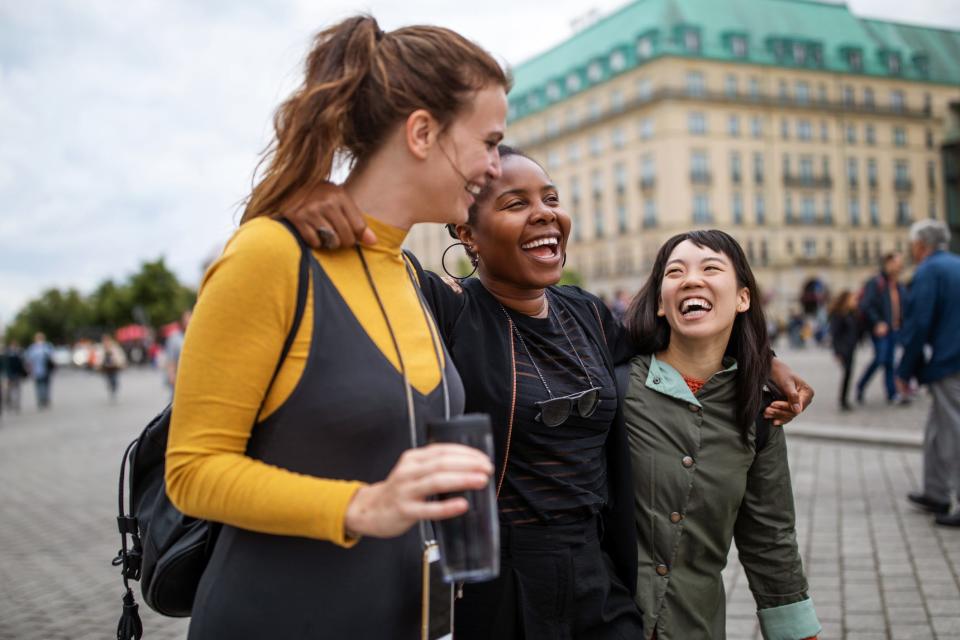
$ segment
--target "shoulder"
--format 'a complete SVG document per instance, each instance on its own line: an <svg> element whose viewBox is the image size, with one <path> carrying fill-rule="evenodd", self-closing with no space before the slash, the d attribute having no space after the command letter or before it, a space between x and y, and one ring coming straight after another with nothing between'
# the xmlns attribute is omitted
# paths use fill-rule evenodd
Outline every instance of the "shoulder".
<svg viewBox="0 0 960 640"><path fill-rule="evenodd" d="M243 254L250 258L273 259L299 255L299 246L297 241L291 233L282 223L267 217L258 217L241 225L227 243L224 250L224 255L233 254Z"/></svg>
<svg viewBox="0 0 960 640"><path fill-rule="evenodd" d="M573 285L561 285L552 287L550 290L566 299L575 300L584 303L592 303L603 307L603 302L598 297L591 293L586 291L580 287Z"/></svg>
<svg viewBox="0 0 960 640"><path fill-rule="evenodd" d="M297 277L300 255L299 244L289 230L281 223L266 217L261 217L242 224L228 241L222 253L205 274L201 288L201 292L214 279L246 279L245 286L262 291L276 286L288 288L290 280Z"/></svg>

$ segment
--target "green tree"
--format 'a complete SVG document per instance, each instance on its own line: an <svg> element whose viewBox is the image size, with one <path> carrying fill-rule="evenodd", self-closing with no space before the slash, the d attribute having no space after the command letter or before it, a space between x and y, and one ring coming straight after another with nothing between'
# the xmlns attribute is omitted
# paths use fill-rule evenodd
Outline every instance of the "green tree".
<svg viewBox="0 0 960 640"><path fill-rule="evenodd" d="M568 268L563 271L559 284L562 285L572 285L582 287L583 285L583 279L580 273L573 269Z"/></svg>
<svg viewBox="0 0 960 640"><path fill-rule="evenodd" d="M181 284L174 273L167 268L162 257L155 261L143 263L139 272L131 276L128 287L132 318L155 327L177 320L185 309L192 307L196 298L196 293L191 289Z"/></svg>
<svg viewBox="0 0 960 640"><path fill-rule="evenodd" d="M38 298L29 302L15 317L7 331L8 337L19 340L23 344L28 344L36 331L42 331L51 342L62 343L78 339L84 330L90 326L91 316L90 306L75 288L64 291L57 289L48 289Z"/></svg>
<svg viewBox="0 0 960 640"><path fill-rule="evenodd" d="M97 326L107 328L115 328L130 323L133 317L132 311L133 305L130 298L130 288L124 285L117 285L111 278L100 284L89 297L89 302L91 310L91 320Z"/></svg>

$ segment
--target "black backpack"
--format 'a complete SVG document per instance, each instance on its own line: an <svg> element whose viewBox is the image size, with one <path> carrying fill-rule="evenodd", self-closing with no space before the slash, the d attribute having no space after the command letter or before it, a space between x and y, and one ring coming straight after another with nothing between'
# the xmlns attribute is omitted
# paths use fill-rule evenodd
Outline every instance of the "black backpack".
<svg viewBox="0 0 960 640"><path fill-rule="evenodd" d="M130 443L124 452L119 477L119 514L117 520L121 538L121 548L112 564L120 567L125 591L123 598L123 612L118 625L117 640L136 640L142 637L142 626L129 580L140 581L144 601L154 610L162 615L174 617L190 617L198 584L209 559L220 529L220 524L187 516L173 506L166 494L164 479L165 457L172 408L170 404L151 420L137 439ZM301 250L296 308L293 324L287 336L271 380L272 385L297 333L303 314L307 296L310 251L290 222L281 220L298 240ZM125 513L124 482L128 465L129 510Z"/></svg>

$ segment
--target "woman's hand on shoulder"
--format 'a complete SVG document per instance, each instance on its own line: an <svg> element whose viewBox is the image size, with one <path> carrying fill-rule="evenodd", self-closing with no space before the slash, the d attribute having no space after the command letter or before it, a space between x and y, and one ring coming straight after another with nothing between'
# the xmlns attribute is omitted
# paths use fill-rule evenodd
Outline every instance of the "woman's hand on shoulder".
<svg viewBox="0 0 960 640"><path fill-rule="evenodd" d="M813 400L815 393L812 387L779 358L772 359L770 379L784 396L786 400L778 400L773 402L764 409L764 417L773 420L773 424L778 426L788 423L803 412Z"/></svg>
<svg viewBox="0 0 960 640"><path fill-rule="evenodd" d="M456 444L432 444L422 447L408 450L403 453L386 480L363 487L356 492L346 511L344 525L347 535L386 538L399 536L420 520L441 520L459 516L468 510L466 498L458 497L434 501L429 498L438 494L451 493L484 488L490 480L493 473L493 466L489 458L478 449Z"/></svg>
<svg viewBox="0 0 960 640"><path fill-rule="evenodd" d="M333 250L342 246L347 247L353 246L359 242L365 245L374 245L377 240L374 233L368 226L361 212L354 201L341 186L326 182L306 191L290 203L289 209L279 212L281 216L292 222L304 240L313 248Z"/></svg>

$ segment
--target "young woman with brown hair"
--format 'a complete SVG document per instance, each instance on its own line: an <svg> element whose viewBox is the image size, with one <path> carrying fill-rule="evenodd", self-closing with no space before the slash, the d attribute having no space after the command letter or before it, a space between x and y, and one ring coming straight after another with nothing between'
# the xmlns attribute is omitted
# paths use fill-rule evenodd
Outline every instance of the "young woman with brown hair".
<svg viewBox="0 0 960 640"><path fill-rule="evenodd" d="M251 195L239 230L206 274L181 354L167 454L166 485L170 498L185 514L225 523L195 598L190 638L417 638L421 620L421 539L415 523L458 516L467 509L464 499L429 501L432 495L486 486L493 468L480 451L452 444L418 447L423 419L463 411L462 384L422 305L400 247L410 226L421 221L462 223L481 188L501 174L497 146L505 127L507 76L490 54L450 30L425 25L383 33L373 18L359 15L319 33L307 60L304 82L280 108L275 119L276 138L266 159L266 170ZM372 246L313 255L305 309L288 354L270 385L284 342L294 323L301 250L293 236L271 217L329 178L336 157L352 162L345 189L362 208L379 241Z"/></svg>

